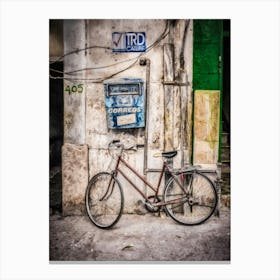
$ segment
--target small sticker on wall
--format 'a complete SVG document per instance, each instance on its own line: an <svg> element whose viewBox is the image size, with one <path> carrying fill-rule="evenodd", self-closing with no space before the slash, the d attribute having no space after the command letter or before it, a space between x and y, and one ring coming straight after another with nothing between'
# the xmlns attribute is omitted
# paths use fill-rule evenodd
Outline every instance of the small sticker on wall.
<svg viewBox="0 0 280 280"><path fill-rule="evenodd" d="M125 115L119 116L117 118L117 125L120 126L129 124L136 123L136 114L127 114L129 115Z"/></svg>

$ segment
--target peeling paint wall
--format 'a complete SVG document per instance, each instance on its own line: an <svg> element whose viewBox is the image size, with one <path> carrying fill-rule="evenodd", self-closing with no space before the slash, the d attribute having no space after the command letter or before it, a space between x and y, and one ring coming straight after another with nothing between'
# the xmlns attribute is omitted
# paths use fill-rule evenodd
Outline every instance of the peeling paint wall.
<svg viewBox="0 0 280 280"><path fill-rule="evenodd" d="M174 159L173 166L179 168L190 161L191 141L192 67L192 21L190 21L185 38L185 45L183 42L186 20L169 21L165 20L119 20L64 20L64 53L73 52L73 54L64 57L64 71L70 73L64 78L76 78L76 81L64 79L64 143L70 143L76 146L85 145L88 149L88 172L89 178L101 170L107 170L113 168L114 163L108 153L107 146L112 139L119 139L128 146L132 144L145 144L145 131L147 131L147 169L158 169L162 167L162 159L152 157L154 153L166 150L178 150L178 156ZM120 72L114 78L132 77L146 80L147 74L147 66L141 66L138 60L129 70L121 71L133 64L139 53L114 53L110 48L112 44L112 32L146 32L146 45L149 46L155 42L168 26L170 33L152 49L142 55L150 60L149 107L146 109L148 117L146 123L147 129L143 128L120 130L111 130L107 128L103 81L115 73ZM125 212L133 212L136 208L137 202L141 197L120 175L120 180L124 190L125 202ZM144 150L139 148L137 152L124 152L124 157L140 174L144 175ZM155 185L160 173L147 171L146 178ZM77 191L70 186L70 181L64 181L64 191L70 193L64 198L66 203L71 191ZM133 174L131 178L144 192L149 193L146 188ZM182 48L185 60L183 68L180 63ZM85 189L84 182L78 192L81 197ZM69 163L65 157L64 164L69 165L73 157L68 155ZM84 51L75 52L78 48ZM145 91L148 85L144 84ZM84 175L88 181L88 176ZM168 86L165 82L169 82Z"/></svg>
<svg viewBox="0 0 280 280"><path fill-rule="evenodd" d="M194 112L194 163L203 163L207 164L218 163L219 134L220 120L220 91L214 90L196 90L194 94L195 103Z"/></svg>

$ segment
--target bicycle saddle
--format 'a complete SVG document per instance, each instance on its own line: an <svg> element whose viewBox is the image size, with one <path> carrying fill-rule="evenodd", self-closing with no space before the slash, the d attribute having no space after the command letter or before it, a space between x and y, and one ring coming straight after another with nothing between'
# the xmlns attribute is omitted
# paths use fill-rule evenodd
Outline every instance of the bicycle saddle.
<svg viewBox="0 0 280 280"><path fill-rule="evenodd" d="M177 155L177 151L165 151L167 152L162 152L162 156L166 158L172 158L176 156Z"/></svg>

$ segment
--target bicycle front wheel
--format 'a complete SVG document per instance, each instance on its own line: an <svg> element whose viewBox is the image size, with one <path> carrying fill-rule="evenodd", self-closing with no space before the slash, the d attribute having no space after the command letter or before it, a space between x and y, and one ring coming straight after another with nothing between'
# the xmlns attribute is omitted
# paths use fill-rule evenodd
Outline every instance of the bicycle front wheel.
<svg viewBox="0 0 280 280"><path fill-rule="evenodd" d="M85 196L87 213L91 221L98 227L104 229L108 229L115 225L119 220L122 214L124 202L123 204L123 192L120 184L118 180L111 174L107 172L101 172L94 176L90 181L87 187Z"/></svg>
<svg viewBox="0 0 280 280"><path fill-rule="evenodd" d="M197 225L202 223L208 219L213 214L217 204L217 193L213 183L208 177L201 173L191 172L187 172L181 173L171 178L167 183L164 192L164 202L166 203L165 208L172 219L181 224L186 225Z"/></svg>

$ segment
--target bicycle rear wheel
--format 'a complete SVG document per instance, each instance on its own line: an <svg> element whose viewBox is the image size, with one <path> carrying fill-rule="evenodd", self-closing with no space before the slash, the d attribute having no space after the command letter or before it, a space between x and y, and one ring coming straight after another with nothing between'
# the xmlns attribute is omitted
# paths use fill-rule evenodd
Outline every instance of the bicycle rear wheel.
<svg viewBox="0 0 280 280"><path fill-rule="evenodd" d="M94 176L90 181L87 187L86 192L85 200L87 213L91 221L98 227L104 229L108 229L115 225L119 220L122 214L123 208L124 203L123 192L120 184L118 180L111 174L107 172L101 172Z"/></svg>
<svg viewBox="0 0 280 280"><path fill-rule="evenodd" d="M171 218L177 222L184 225L197 225L206 221L213 214L217 204L217 193L213 183L208 177L200 173L190 171L188 172L181 173L171 178L167 183L164 192L164 202L169 204L165 205L165 207Z"/></svg>

